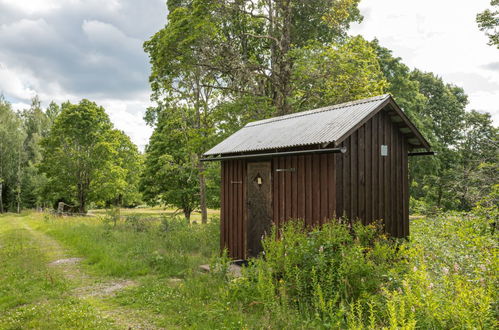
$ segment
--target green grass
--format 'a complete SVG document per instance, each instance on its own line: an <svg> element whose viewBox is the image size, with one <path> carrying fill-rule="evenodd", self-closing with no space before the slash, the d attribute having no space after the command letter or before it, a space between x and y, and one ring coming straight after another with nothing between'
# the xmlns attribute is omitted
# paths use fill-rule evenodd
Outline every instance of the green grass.
<svg viewBox="0 0 499 330"><path fill-rule="evenodd" d="M136 217L118 221L116 226L100 217L71 217L59 218L33 214L0 216L0 266L7 271L0 272L0 328L112 328L114 324L100 315L104 306L70 296L68 292L74 285L46 264L54 258L41 247L35 236L25 225L56 240L73 256L84 257L83 269L97 279L130 278L137 282L136 286L121 291L107 299L105 307L120 306L129 311L151 315L154 323L163 328L226 329L296 328L302 329L348 327L353 328L492 328L496 326L498 296L494 289L498 283L497 233L492 233L486 221L474 215L450 214L412 220L410 241L402 244L395 259L389 255L395 251L387 245L371 249L370 245L342 251L351 259L337 258L343 275L364 285L370 281L369 289L351 296L353 300L340 304L323 295L328 290L334 295L335 286L349 283L341 281L329 288L324 287L328 282L308 279L314 262L326 262L330 259L314 261L315 251L339 243L336 231L309 237L300 236L286 244L293 245L296 239L302 244L309 244L310 253L284 253L282 244L270 245L270 249L283 253L282 257L254 263L242 279L233 279L221 271L206 274L198 271L199 264L225 265L226 260L218 257L219 239L218 220L214 216L208 225L188 224L180 219L161 220L162 215L153 210L128 212ZM287 287L292 279L273 272L285 266L291 275L296 271L296 285L304 284L310 289L310 304L293 301L293 287ZM384 260L382 264L371 263L370 267L378 272L373 277L360 262L365 258ZM337 276L325 269L321 276ZM322 316L325 310L330 314L328 320Z"/></svg>
<svg viewBox="0 0 499 330"><path fill-rule="evenodd" d="M79 256L85 257L85 263L90 271L104 276L123 277L133 278L138 276L156 274L163 276L182 277L193 269L203 263L207 263L218 247L218 222L214 220L206 225L195 224L187 225L184 221L177 219L168 220L169 227L165 228L164 224L157 219L143 218L134 218L134 223L129 223L122 219L115 226L111 223L105 223L102 218L90 217L83 218L79 217L46 217L44 221L38 220L32 223L33 227L53 237Z"/></svg>
<svg viewBox="0 0 499 330"><path fill-rule="evenodd" d="M30 231L19 226L19 222L27 220L29 216L4 215L0 217L0 329L24 329L28 328L57 329L80 328L108 329L113 327L112 323L99 315L89 304L67 295L71 285L55 270L46 265L50 260L44 249L35 238Z"/></svg>

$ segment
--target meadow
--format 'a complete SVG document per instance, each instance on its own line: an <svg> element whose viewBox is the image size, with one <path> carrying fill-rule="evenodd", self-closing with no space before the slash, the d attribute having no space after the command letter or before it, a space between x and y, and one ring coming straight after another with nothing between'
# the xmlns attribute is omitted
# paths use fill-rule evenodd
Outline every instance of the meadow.
<svg viewBox="0 0 499 330"><path fill-rule="evenodd" d="M276 232L265 240L265 257L251 261L241 277L235 279L227 270L229 260L219 253L219 223L216 211L211 211L209 224L189 223L167 211L151 209L124 210L117 219L115 213L98 211L87 217L55 217L49 214L30 212L0 215L0 329L62 329L165 328L224 329L299 328L402 329L497 328L498 306L497 286L498 282L497 234L486 214L474 213L445 213L412 219L410 240L394 240L385 236L377 225L361 226L336 221L307 234L299 221L291 222L279 232L279 240L275 239ZM213 271L207 274L199 270L200 264L210 264Z"/></svg>

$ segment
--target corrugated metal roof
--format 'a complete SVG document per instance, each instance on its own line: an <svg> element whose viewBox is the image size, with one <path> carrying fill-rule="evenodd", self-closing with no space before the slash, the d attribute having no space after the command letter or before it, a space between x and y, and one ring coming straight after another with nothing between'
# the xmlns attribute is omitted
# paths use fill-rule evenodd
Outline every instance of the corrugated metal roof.
<svg viewBox="0 0 499 330"><path fill-rule="evenodd" d="M241 129L208 151L204 155L213 155L264 150L277 149L316 144L329 143L336 141L381 105L391 96L387 94L370 98L287 115L249 123Z"/></svg>

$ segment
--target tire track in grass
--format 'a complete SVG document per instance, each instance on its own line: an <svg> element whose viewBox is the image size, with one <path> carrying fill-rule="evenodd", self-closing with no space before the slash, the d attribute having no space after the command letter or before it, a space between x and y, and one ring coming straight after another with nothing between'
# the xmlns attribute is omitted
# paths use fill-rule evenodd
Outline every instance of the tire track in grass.
<svg viewBox="0 0 499 330"><path fill-rule="evenodd" d="M15 220L16 225L25 229L30 233L37 243L39 250L51 260L48 266L57 269L71 284L72 289L69 294L88 303L98 311L101 315L114 321L117 326L124 329L160 329L153 324L154 318L145 311L118 306L110 302L110 298L119 291L137 285L136 281L128 280L105 280L96 276L89 274L83 270L81 264L82 258L77 258L71 255L58 241L47 235L33 228L25 221L20 217Z"/></svg>

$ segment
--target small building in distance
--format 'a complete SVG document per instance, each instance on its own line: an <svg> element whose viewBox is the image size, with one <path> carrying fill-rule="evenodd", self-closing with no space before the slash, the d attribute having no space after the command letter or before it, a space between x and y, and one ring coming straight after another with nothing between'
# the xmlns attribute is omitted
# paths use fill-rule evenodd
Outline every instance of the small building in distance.
<svg viewBox="0 0 499 330"><path fill-rule="evenodd" d="M396 237L406 237L409 233L408 156L431 154L430 145L389 94L375 97L254 122L248 124L204 154L204 161L221 161L221 248L227 248L231 258L240 259L256 256L261 252L261 237L270 231L272 224L279 225L290 219L304 219L307 225L319 225L335 217L344 216L353 219L359 219L365 224L382 219L386 233Z"/></svg>

